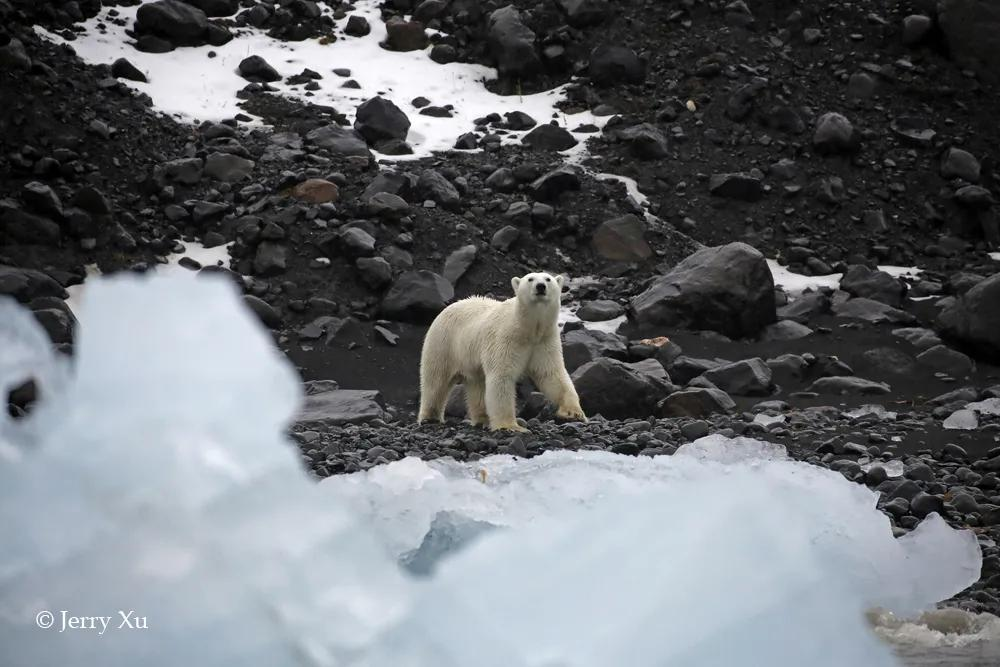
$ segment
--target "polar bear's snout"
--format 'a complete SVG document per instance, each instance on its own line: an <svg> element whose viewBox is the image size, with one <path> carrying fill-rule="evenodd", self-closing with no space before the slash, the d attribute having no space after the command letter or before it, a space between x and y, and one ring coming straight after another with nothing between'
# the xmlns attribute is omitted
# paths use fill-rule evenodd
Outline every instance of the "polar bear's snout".
<svg viewBox="0 0 1000 667"><path fill-rule="evenodd" d="M546 295L546 284L542 282L538 282L535 287L535 293L538 295Z"/></svg>

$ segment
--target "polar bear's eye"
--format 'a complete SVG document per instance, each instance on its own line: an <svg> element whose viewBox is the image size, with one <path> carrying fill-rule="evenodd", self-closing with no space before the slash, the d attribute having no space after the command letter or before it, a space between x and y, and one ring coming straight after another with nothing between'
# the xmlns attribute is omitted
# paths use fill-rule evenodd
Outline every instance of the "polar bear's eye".
<svg viewBox="0 0 1000 667"><path fill-rule="evenodd" d="M534 278L533 277L529 277L528 280L528 282L533 282Z"/></svg>
<svg viewBox="0 0 1000 667"><path fill-rule="evenodd" d="M549 282L552 280L548 277L544 278L545 282Z"/></svg>

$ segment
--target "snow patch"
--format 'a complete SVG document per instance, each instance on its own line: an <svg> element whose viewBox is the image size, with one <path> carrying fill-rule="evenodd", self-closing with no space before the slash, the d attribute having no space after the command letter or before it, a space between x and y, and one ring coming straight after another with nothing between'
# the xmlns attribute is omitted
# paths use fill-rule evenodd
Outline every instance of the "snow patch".
<svg viewBox="0 0 1000 667"><path fill-rule="evenodd" d="M201 242L185 241L178 242L184 249L166 256L166 267L159 270L172 270L176 268L189 270L179 264L181 259L186 258L196 261L203 267L221 266L225 268L229 268L230 255L229 250L233 243L225 244L207 248Z"/></svg>
<svg viewBox="0 0 1000 667"><path fill-rule="evenodd" d="M432 152L452 150L458 136L474 130L473 120L491 114L523 110L540 124L553 120L571 132L584 123L601 128L610 118L598 117L587 111L570 115L557 110L554 105L564 98L565 86L530 95L499 96L488 91L483 83L498 78L495 68L463 63L438 64L429 59L430 47L422 51L400 52L384 50L379 44L387 38L378 0L358 0L349 14L366 18L372 29L366 37L353 37L342 34L348 18L336 21L338 40L324 45L318 38L289 43L269 37L265 31L250 27L236 29L234 39L223 46L182 47L166 54L150 54L135 50L126 32L134 23L138 7L109 7L81 25L86 31L71 42L41 28L35 30L53 42L70 44L81 58L93 64L109 64L123 56L147 75L149 83L121 82L149 95L158 109L186 121L220 121L245 112L235 94L249 83L236 72L240 61L251 55L261 56L282 75L282 80L269 84L282 95L337 109L353 123L356 107L377 94L393 101L412 121L407 139L415 154L407 156L379 156L396 162L430 156ZM287 77L300 74L306 67L322 75L319 91L311 91L284 83ZM437 118L420 114L410 101L423 96L436 106L452 105L453 118ZM574 133L580 144L562 153L567 157L585 153L585 140L594 134ZM339 68L351 69L350 79L360 83L360 89L340 87L348 80L331 72ZM503 143L517 143L525 132L508 132ZM115 11L126 21L123 27L107 19L109 11ZM330 7L320 4L324 14L333 15Z"/></svg>
<svg viewBox="0 0 1000 667"><path fill-rule="evenodd" d="M797 296L808 290L814 291L821 288L838 289L842 276L841 272L822 276L807 276L790 271L787 267L781 265L775 260L767 258L767 263L770 269L775 285L780 287L791 296Z"/></svg>
<svg viewBox="0 0 1000 667"><path fill-rule="evenodd" d="M624 314L612 319L603 321L583 321L575 314L579 308L579 304L563 305L560 309L557 324L561 330L567 322L581 322L586 329L608 333L616 333L620 325L627 321L627 316Z"/></svg>
<svg viewBox="0 0 1000 667"><path fill-rule="evenodd" d="M767 260L775 285L781 287L791 296L799 296L806 291L814 291L824 288L836 290L840 288L840 283L843 273L835 273L818 276L808 276L792 272L785 266L772 259ZM876 268L893 276L907 279L916 278L923 270L916 267L903 267L891 265L880 265Z"/></svg>

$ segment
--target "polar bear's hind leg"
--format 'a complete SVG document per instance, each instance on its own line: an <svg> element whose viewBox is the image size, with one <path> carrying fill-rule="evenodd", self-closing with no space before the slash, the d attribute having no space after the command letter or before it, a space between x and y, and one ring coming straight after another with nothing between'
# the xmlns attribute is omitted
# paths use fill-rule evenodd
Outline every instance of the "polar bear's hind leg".
<svg viewBox="0 0 1000 667"><path fill-rule="evenodd" d="M485 377L480 376L478 377L468 377L463 380L464 387L466 395L467 413L468 418L472 425L477 426L481 425L486 426L489 422L485 396L486 394Z"/></svg>
<svg viewBox="0 0 1000 667"><path fill-rule="evenodd" d="M458 379L450 368L447 360L450 353L443 338L441 328L435 328L436 321L427 332L422 351L420 369L420 407L418 415L418 424L427 421L437 421L443 423L446 405L451 391Z"/></svg>

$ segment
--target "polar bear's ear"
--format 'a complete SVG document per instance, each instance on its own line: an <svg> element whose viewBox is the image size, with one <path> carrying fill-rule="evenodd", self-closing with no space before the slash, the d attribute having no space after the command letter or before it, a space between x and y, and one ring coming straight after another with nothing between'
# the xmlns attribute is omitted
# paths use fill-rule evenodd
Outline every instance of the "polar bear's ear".
<svg viewBox="0 0 1000 667"><path fill-rule="evenodd" d="M511 284L514 291L517 292L517 290L521 280L521 278L516 276L511 279Z"/></svg>
<svg viewBox="0 0 1000 667"><path fill-rule="evenodd" d="M565 278L563 275L560 274L555 276L555 282L562 288L564 284Z"/></svg>

